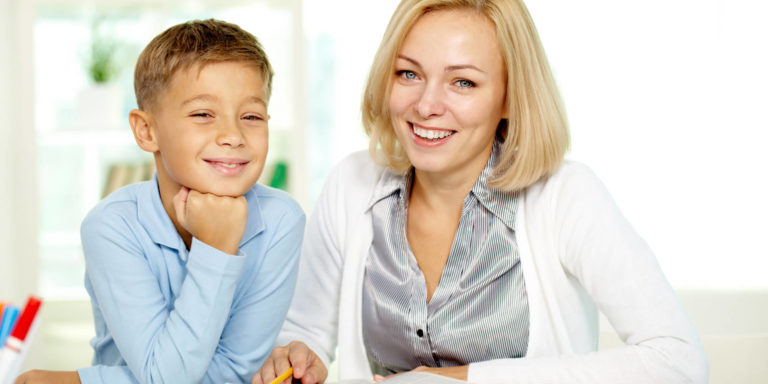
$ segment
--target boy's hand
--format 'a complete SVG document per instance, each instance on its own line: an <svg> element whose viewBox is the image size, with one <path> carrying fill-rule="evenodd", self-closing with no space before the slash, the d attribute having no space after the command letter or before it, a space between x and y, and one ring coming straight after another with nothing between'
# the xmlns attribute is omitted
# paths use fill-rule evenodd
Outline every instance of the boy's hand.
<svg viewBox="0 0 768 384"><path fill-rule="evenodd" d="M293 380L287 378L283 383L299 382L303 384L315 384L324 383L327 377L327 370L321 359L303 342L293 341L286 346L274 348L271 354L265 361L260 369L252 378L252 384L264 384L269 383L290 367L293 367Z"/></svg>
<svg viewBox="0 0 768 384"><path fill-rule="evenodd" d="M182 186L173 200L177 220L182 227L187 230L190 234L208 245L228 254L237 254L246 225L248 216L247 200L242 196L237 197L219 196L208 193L202 193Z"/></svg>

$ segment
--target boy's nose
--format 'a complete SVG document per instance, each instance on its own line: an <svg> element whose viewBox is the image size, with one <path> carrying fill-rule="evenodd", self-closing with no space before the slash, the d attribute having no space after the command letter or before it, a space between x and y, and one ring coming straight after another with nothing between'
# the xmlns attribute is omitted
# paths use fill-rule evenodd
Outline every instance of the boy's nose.
<svg viewBox="0 0 768 384"><path fill-rule="evenodd" d="M219 126L217 132L216 141L218 145L235 147L239 147L244 145L244 138L237 122L222 122Z"/></svg>

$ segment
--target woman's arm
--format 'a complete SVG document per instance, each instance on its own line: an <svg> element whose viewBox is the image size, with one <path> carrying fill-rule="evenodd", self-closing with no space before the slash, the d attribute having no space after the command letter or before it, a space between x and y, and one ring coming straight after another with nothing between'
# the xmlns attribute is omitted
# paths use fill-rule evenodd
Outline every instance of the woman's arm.
<svg viewBox="0 0 768 384"><path fill-rule="evenodd" d="M337 168L329 177L308 222L301 253L298 282L288 314L275 345L287 345L292 341L297 340L304 343L321 358L325 365L329 364L334 357L337 337L338 312L343 268L343 259L341 249L341 235L345 229L343 225L344 208L339 189L339 173Z"/></svg>
<svg viewBox="0 0 768 384"><path fill-rule="evenodd" d="M607 317L625 344L621 347L589 353L560 356L501 360L472 364L469 371L469 381L514 383L535 380L553 383L706 383L708 375L707 359L697 335L675 293L666 280L652 252L622 215L603 185L587 167L570 164L567 171L553 177L542 190L543 200L547 202L547 208L534 212L528 211L527 215L546 215L557 251L566 274L577 281L589 294L603 314ZM563 320L567 322L568 313L562 313Z"/></svg>

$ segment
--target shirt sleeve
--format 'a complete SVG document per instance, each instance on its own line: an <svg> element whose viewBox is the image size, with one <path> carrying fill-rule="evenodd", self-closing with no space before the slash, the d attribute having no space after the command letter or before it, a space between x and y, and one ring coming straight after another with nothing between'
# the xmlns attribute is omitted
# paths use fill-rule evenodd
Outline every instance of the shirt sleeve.
<svg viewBox="0 0 768 384"><path fill-rule="evenodd" d="M90 216L85 220L81 229L86 263L86 272L96 301L111 335L130 371L139 382L150 383L201 382L216 352L229 315L238 279L246 257L228 255L193 238L186 266L187 273L173 303L166 303L159 284L139 243L132 234L133 229L117 214L102 211L102 215ZM115 380L122 379L123 373L119 370L102 370L103 375L116 372ZM112 382L111 375L103 381Z"/></svg>
<svg viewBox="0 0 768 384"><path fill-rule="evenodd" d="M279 222L266 250L256 276L249 281L249 286L244 290L244 294L236 299L232 306L230 315L210 365L206 373L204 382L209 383L237 382L250 383L252 376L270 354L276 337L286 316L296 282L299 257L305 223L303 214L285 215Z"/></svg>
<svg viewBox="0 0 768 384"><path fill-rule="evenodd" d="M136 384L137 382L130 370L127 366L112 366L98 365L89 367L77 369L80 380L82 384L95 383L126 384Z"/></svg>
<svg viewBox="0 0 768 384"><path fill-rule="evenodd" d="M589 294L597 306L610 322L626 345L601 351L561 356L496 360L471 364L469 370L469 381L481 383L618 383L706 383L708 379L708 362L699 339L679 300L664 276L652 251L626 220L603 185L589 169L580 165L555 182L547 198L552 209L549 221L555 248L565 272L576 279Z"/></svg>

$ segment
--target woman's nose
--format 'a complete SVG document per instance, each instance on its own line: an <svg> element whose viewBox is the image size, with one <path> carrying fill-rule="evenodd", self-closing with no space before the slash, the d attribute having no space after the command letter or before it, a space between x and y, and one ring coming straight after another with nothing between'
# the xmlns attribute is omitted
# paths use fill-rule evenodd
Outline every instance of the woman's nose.
<svg viewBox="0 0 768 384"><path fill-rule="evenodd" d="M422 118L429 118L429 117L442 115L445 111L445 107L444 100L445 96L443 88L438 84L428 84L423 88L416 107L417 111Z"/></svg>

